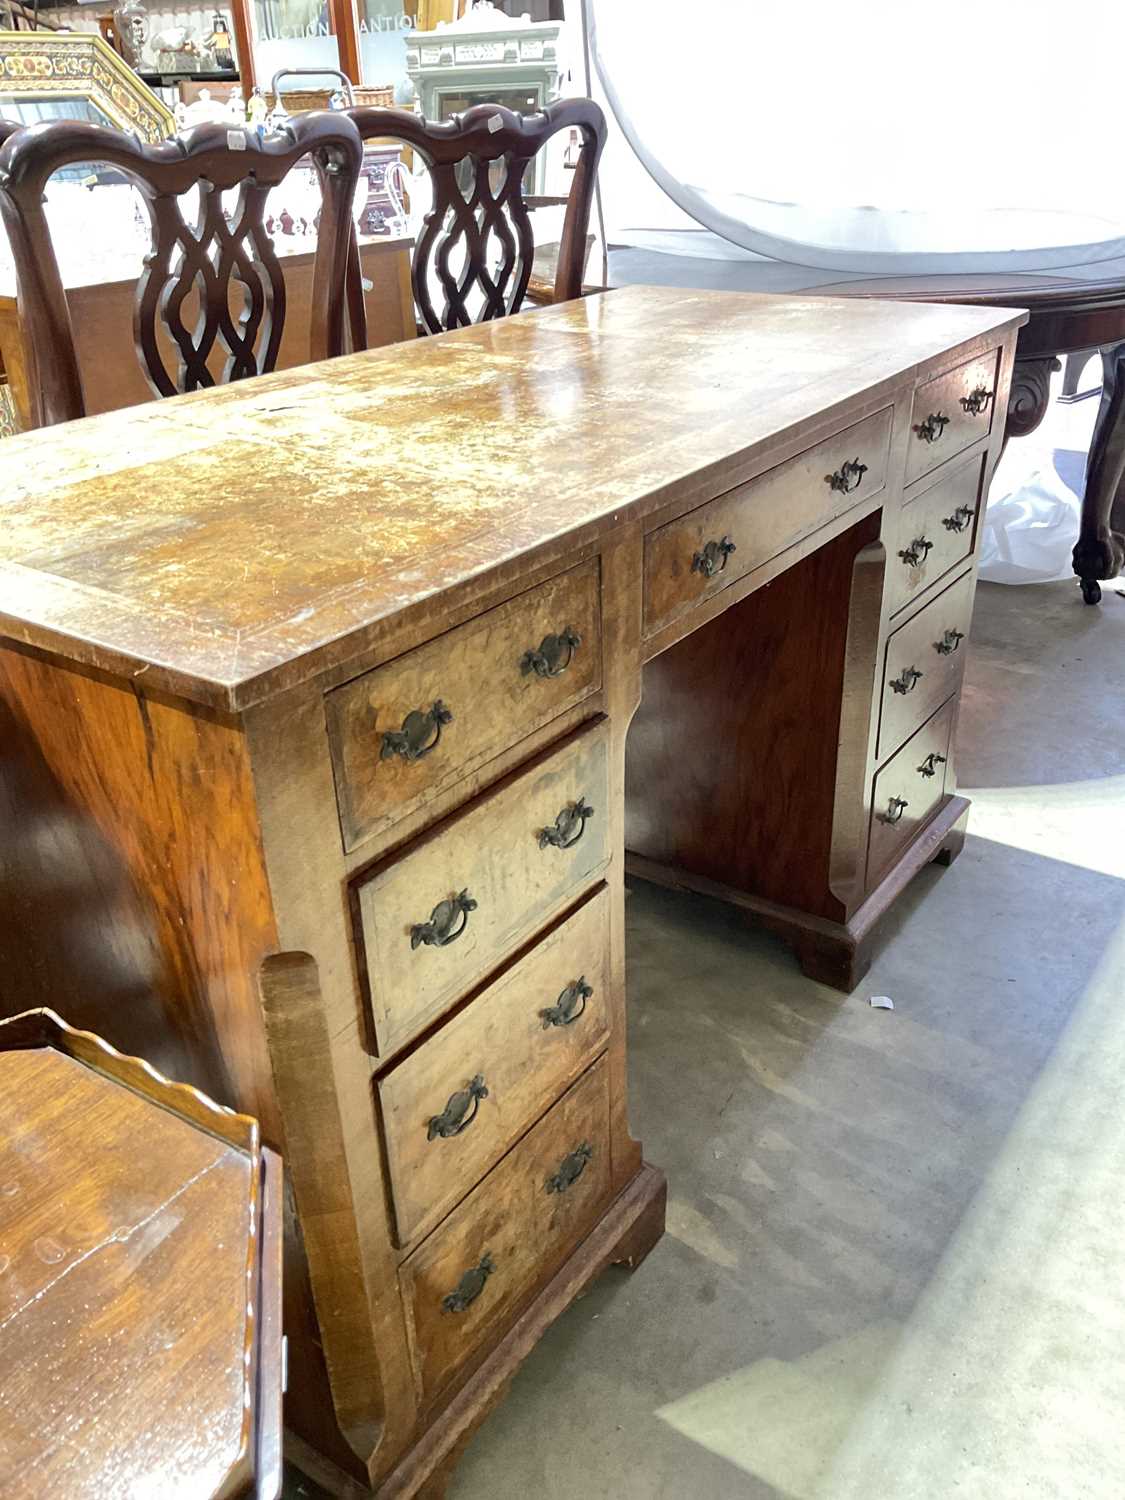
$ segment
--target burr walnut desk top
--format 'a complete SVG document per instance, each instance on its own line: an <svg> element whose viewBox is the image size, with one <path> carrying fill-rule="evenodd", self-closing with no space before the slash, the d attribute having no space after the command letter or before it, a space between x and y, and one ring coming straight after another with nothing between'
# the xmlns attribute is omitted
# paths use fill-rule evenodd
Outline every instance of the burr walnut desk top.
<svg viewBox="0 0 1125 1500"><path fill-rule="evenodd" d="M422 341L306 367L19 437L0 452L0 622L12 637L123 673L216 707L239 710L366 649L395 621L421 621L437 599L455 605L491 570L520 564L529 572L552 554L576 550L613 526L671 507L686 510L732 487L762 465L762 454L815 439L851 401L876 401L959 345L983 344L1023 319L1009 310L771 297L633 287Z"/></svg>

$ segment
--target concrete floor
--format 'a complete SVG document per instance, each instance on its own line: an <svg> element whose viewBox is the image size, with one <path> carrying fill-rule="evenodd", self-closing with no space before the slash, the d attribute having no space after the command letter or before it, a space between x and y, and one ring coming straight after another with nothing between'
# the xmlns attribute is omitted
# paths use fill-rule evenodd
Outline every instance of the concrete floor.
<svg viewBox="0 0 1125 1500"><path fill-rule="evenodd" d="M635 1275L611 1270L547 1334L464 1455L449 1500L760 1500L1121 1499L1125 1491L1125 987L1125 600L1109 590L1099 611L1083 607L1073 584L979 589L958 751L961 785L975 801L967 847L953 869L924 871L900 905L867 982L849 998L804 979L786 949L719 906L637 885L630 899L631 1119L650 1159L668 1171L668 1233ZM892 996L894 1013L869 1008L871 994Z"/></svg>

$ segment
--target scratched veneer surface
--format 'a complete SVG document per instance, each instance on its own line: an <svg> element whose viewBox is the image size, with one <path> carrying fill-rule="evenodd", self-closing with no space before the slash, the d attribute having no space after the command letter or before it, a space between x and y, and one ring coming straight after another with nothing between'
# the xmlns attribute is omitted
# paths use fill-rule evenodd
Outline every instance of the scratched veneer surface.
<svg viewBox="0 0 1125 1500"><path fill-rule="evenodd" d="M226 708L240 708L319 668L319 653L351 634L521 555L559 544L632 509L635 515L675 499L697 504L753 473L755 450L802 423L830 423L835 404L893 383L951 346L996 327L995 310L775 297L633 287L513 318L22 435L0 445L0 631L117 671L151 671L151 682Z"/></svg>

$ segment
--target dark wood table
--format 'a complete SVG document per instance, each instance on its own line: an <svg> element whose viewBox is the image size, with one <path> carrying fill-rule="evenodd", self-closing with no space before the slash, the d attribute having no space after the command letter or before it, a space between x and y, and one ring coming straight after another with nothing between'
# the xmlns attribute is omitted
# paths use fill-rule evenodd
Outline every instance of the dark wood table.
<svg viewBox="0 0 1125 1500"><path fill-rule="evenodd" d="M1116 260L1089 267L1070 267L1054 273L875 277L842 274L736 252L733 259L705 258L696 252L679 254L623 246L611 252L609 282L615 286L634 283L863 298L892 298L906 301L1028 309L1030 319L1020 331L1007 415L1005 439L1029 435L1041 424L1048 405L1050 376L1064 355L1100 350L1103 368L1102 402L1090 449L1079 538L1072 559L1087 604L1096 604L1102 596L1098 580L1110 579L1125 571L1125 261Z"/></svg>
<svg viewBox="0 0 1125 1500"><path fill-rule="evenodd" d="M273 1499L279 1492L281 1461L281 1176L279 1159L260 1147L257 1122L217 1106L193 1089L171 1083L136 1058L124 1057L89 1033L72 1030L50 1011L38 1009L0 1023L0 1487L5 1500L152 1495Z"/></svg>

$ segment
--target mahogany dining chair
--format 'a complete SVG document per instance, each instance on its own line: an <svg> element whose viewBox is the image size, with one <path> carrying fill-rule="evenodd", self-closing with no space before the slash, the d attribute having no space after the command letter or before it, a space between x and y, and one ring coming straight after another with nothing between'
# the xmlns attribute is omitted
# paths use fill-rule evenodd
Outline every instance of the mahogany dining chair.
<svg viewBox="0 0 1125 1500"><path fill-rule="evenodd" d="M43 200L49 177L79 162L115 169L140 192L151 228L151 248L138 281L134 307L134 342L143 373L155 395L166 397L270 371L276 366L286 315L285 276L265 222L268 195L307 156L319 176L321 194L309 332L309 359L329 358L365 343L363 324L347 317L346 271L352 234L352 206L362 165L362 145L356 126L341 112L316 111L292 118L280 131L260 137L252 131L206 123L160 145L147 145L118 130L84 122L48 122L15 130L0 147L0 214L11 244L21 320L32 362L31 426L47 426L86 415L86 405L67 301ZM181 196L198 188L198 217L193 225L186 220ZM233 205L224 205L224 193L237 193Z"/></svg>
<svg viewBox="0 0 1125 1500"><path fill-rule="evenodd" d="M581 296L588 228L598 165L607 134L605 116L594 100L574 98L555 102L539 112L524 115L495 104L479 104L445 121L432 121L400 109L361 106L346 110L364 141L395 139L410 147L427 169L432 185L432 201L417 240L412 261L412 285L421 332L432 334L518 312L527 298L536 248L529 209L537 201L528 191L529 165L553 136L571 131L578 145L557 258L553 301L562 301ZM352 307L359 302L358 260L354 244L349 277Z"/></svg>

